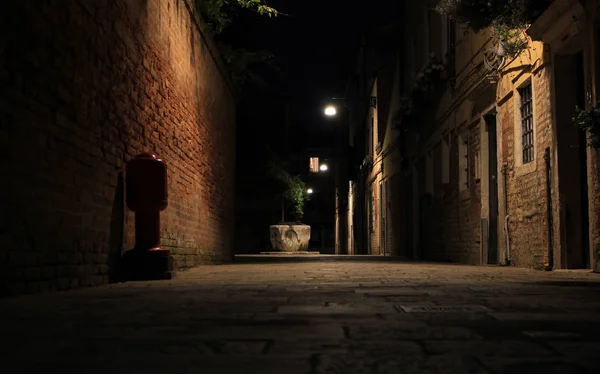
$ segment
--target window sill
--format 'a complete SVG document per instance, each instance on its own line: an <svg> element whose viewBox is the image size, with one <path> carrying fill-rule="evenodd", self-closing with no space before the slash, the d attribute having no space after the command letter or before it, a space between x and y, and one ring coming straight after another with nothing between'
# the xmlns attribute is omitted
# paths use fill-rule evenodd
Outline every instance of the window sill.
<svg viewBox="0 0 600 374"><path fill-rule="evenodd" d="M515 169L515 176L518 177L526 175L536 171L537 169L537 158L532 161L526 164L517 165Z"/></svg>

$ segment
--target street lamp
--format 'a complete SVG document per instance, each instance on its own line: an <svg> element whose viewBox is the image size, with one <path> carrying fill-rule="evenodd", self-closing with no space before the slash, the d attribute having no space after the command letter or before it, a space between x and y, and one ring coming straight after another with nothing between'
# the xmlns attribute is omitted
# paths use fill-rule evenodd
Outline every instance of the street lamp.
<svg viewBox="0 0 600 374"><path fill-rule="evenodd" d="M308 188L307 192L308 194L312 194L313 193L313 189L312 188Z"/></svg>
<svg viewBox="0 0 600 374"><path fill-rule="evenodd" d="M335 107L331 105L330 105L326 107L324 111L325 115L331 117L336 115L337 113L337 111Z"/></svg>
<svg viewBox="0 0 600 374"><path fill-rule="evenodd" d="M325 164L321 164L319 168L321 172L322 171L326 171L328 170L328 166Z"/></svg>

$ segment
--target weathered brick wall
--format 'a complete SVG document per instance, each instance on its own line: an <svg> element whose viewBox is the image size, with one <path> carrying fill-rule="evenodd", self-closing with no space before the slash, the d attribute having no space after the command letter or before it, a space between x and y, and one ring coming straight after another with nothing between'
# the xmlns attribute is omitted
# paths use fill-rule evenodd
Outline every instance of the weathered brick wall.
<svg viewBox="0 0 600 374"><path fill-rule="evenodd" d="M123 175L125 162L142 151L153 151L166 161L169 172L169 206L162 214L163 244L172 249L178 268L231 260L233 219L235 103L228 82L210 41L203 38L198 17L187 0L66 0L59 2L3 2L0 9L0 82L0 280L3 293L35 292L101 284L109 281L109 275L122 250L133 247L133 216L124 205Z"/></svg>
<svg viewBox="0 0 600 374"><path fill-rule="evenodd" d="M373 221L373 228L372 232L369 225L369 236L370 254L375 255L381 254L380 235L380 229L381 231L380 222L380 197L379 183L381 180L381 174L377 174L370 184L369 194L373 193L372 194L374 200ZM379 162L374 165L374 170L379 170L381 164ZM371 200L368 200L369 205ZM367 208L367 214L369 211ZM369 222L367 217L367 223Z"/></svg>
<svg viewBox="0 0 600 374"><path fill-rule="evenodd" d="M592 255L591 262L591 266L594 271L600 272L600 151L595 150L588 151L590 163L589 174L588 180L590 193L589 199L590 209L590 227L591 249Z"/></svg>
<svg viewBox="0 0 600 374"><path fill-rule="evenodd" d="M519 100L514 94L498 106L499 120L498 125L502 127L502 162L507 165L507 194L510 238L511 242L511 263L519 267L527 267L542 268L547 258L547 215L546 180L544 154L546 148L551 145L551 125L550 86L549 69L543 68L536 74L531 75L533 87L534 103L534 125L536 129L535 152L534 161L536 165L535 170L521 174L517 172L515 158L515 142L522 142L515 138L515 126L520 126L520 123L515 124L515 110L519 110Z"/></svg>

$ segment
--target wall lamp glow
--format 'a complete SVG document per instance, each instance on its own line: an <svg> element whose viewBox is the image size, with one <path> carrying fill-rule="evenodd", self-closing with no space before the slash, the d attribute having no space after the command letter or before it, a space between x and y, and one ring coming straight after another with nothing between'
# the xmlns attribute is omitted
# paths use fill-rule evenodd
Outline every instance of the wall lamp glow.
<svg viewBox="0 0 600 374"><path fill-rule="evenodd" d="M322 171L326 171L328 170L328 166L325 164L321 164L319 168L321 172Z"/></svg>
<svg viewBox="0 0 600 374"><path fill-rule="evenodd" d="M308 194L312 194L313 193L313 189L312 188L308 188L307 192Z"/></svg>

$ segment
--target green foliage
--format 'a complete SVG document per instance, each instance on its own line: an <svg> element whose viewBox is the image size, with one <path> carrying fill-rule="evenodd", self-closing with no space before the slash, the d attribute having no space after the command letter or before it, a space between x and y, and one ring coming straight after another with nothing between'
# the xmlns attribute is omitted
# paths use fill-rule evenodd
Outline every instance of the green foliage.
<svg viewBox="0 0 600 374"><path fill-rule="evenodd" d="M258 75L253 72L252 68L260 64L272 66L273 58L271 53L263 51L248 51L242 48L236 48L229 44L221 42L217 38L233 21L238 10L249 10L254 12L261 16L274 17L278 16L279 12L275 9L267 5L264 0L195 0L196 6L204 18L205 25L213 37L215 37L219 51L232 76L233 81L238 88L242 87L248 83L253 83L259 86L265 84Z"/></svg>
<svg viewBox="0 0 600 374"><path fill-rule="evenodd" d="M529 0L441 0L435 9L439 13L450 17L462 23L466 24L476 32L491 26L495 23L500 23L512 28L518 28L524 26L535 16L539 9L546 6L551 1Z"/></svg>
<svg viewBox="0 0 600 374"><path fill-rule="evenodd" d="M496 21L492 26L492 35L496 37L500 42L504 55L510 58L514 58L521 54L525 50L527 49L528 43L528 39L525 33L524 27L522 26L514 28L505 24Z"/></svg>
<svg viewBox="0 0 600 374"><path fill-rule="evenodd" d="M552 0L441 0L436 8L437 12L467 25L476 32L491 26L493 35L499 40L505 54L510 57L517 57L527 46L527 38L524 32L526 26L550 4Z"/></svg>
<svg viewBox="0 0 600 374"><path fill-rule="evenodd" d="M282 165L274 162L272 162L270 166L270 174L274 179L280 183L282 192L281 193L284 199L292 204L292 214L300 218L304 215L304 203L309 200L309 196L307 192L307 187L300 177L291 175Z"/></svg>
<svg viewBox="0 0 600 374"><path fill-rule="evenodd" d="M577 106L575 108L575 114L573 118L573 123L577 126L582 130L588 132L589 135L588 140L588 145L595 149L600 149L600 108L594 107L588 110L582 109Z"/></svg>
<svg viewBox="0 0 600 374"><path fill-rule="evenodd" d="M232 21L232 16L236 9L246 9L251 10L262 16L275 17L279 14L277 10L267 5L264 0L196 0L195 4L205 19L206 25L213 34L220 34Z"/></svg>
<svg viewBox="0 0 600 374"><path fill-rule="evenodd" d="M251 51L241 48L235 48L228 44L222 43L218 43L217 46L222 57L230 72L232 78L238 87L244 86L248 83L252 83L258 86L264 85L264 81L251 69L259 64L260 65L273 66L274 57L273 54L267 51Z"/></svg>

